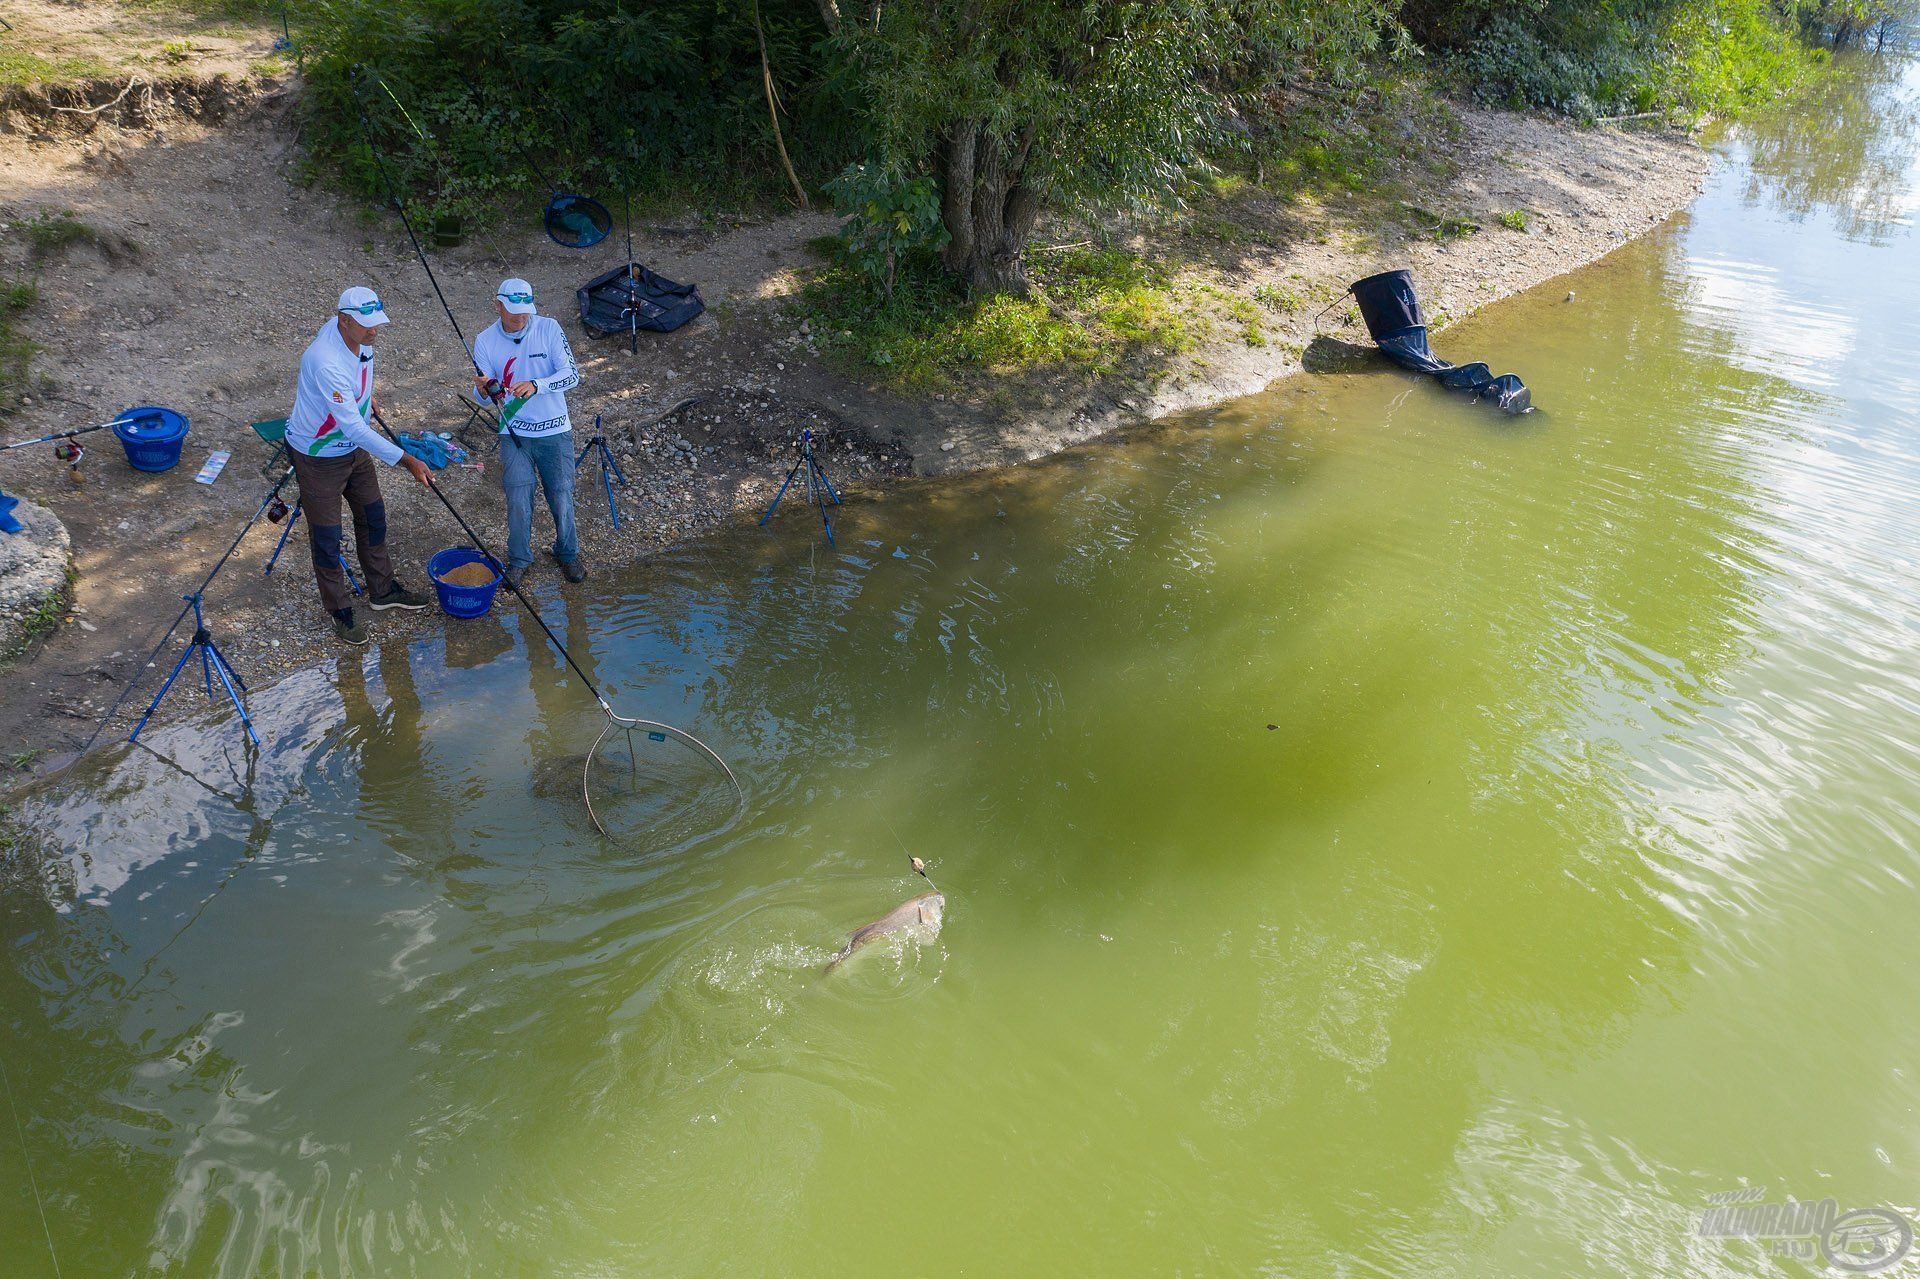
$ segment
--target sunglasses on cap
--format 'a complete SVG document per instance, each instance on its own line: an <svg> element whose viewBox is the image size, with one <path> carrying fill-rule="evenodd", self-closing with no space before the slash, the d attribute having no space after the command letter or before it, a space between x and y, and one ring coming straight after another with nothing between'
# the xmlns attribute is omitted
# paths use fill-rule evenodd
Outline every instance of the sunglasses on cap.
<svg viewBox="0 0 1920 1279"><path fill-rule="evenodd" d="M376 300L371 302L363 303L356 306L340 308L340 314L356 314L365 316L383 312L384 308L381 302Z"/></svg>
<svg viewBox="0 0 1920 1279"><path fill-rule="evenodd" d="M525 304L534 302L533 294L526 292L516 292L514 293L501 293L496 295L499 300L515 304Z"/></svg>

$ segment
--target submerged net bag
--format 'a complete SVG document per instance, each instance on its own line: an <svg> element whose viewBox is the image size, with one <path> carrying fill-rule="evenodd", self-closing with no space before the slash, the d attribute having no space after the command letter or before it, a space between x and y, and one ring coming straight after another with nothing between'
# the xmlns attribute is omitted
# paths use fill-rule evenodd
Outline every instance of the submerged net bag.
<svg viewBox="0 0 1920 1279"><path fill-rule="evenodd" d="M609 211L597 201L587 196L571 193L557 193L547 204L542 218L548 236L563 247L588 248L598 244L610 234L613 223Z"/></svg>
<svg viewBox="0 0 1920 1279"><path fill-rule="evenodd" d="M1349 285L1374 343L1385 355L1403 367L1433 376L1449 389L1462 390L1515 416L1532 410L1530 392L1516 375L1492 375L1488 364L1477 362L1456 366L1438 357L1430 346L1426 322L1413 285L1410 271L1399 269L1368 277Z"/></svg>

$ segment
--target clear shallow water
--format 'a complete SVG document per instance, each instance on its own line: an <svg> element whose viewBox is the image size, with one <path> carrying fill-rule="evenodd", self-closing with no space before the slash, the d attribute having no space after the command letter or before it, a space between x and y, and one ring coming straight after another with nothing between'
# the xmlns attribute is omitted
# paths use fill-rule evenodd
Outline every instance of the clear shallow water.
<svg viewBox="0 0 1920 1279"><path fill-rule="evenodd" d="M1460 1274L1797 1274L1806 1268L1690 1233L1708 1194L1747 1182L1784 1195L1913 1206L1920 1159L1916 842L1920 837L1920 447L1916 443L1920 74L1860 81L1734 135L1692 216L1596 266L1440 335L1442 353L1522 372L1547 412L1513 423L1384 369L1320 378L1002 477L895 490L843 513L839 553L810 547L804 513L674 552L557 617L619 705L693 726L743 772L743 812L691 755L648 747L642 794L606 803L627 839L600 841L566 787L529 784L598 731L591 702L511 614L288 682L255 702L271 746L248 779L224 724L165 730L153 743L238 805L144 750L111 759L33 814L79 853L72 901L0 912L0 1032L49 1226L66 1274ZM926 857L950 904L939 943L816 976L843 933L916 892L900 842ZM52 1274L19 1143L0 1131L0 1274Z"/></svg>

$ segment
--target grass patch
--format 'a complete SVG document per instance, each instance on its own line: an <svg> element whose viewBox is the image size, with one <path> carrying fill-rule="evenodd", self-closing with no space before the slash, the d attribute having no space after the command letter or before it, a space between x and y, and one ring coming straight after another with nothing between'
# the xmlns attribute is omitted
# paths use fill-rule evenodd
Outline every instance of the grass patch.
<svg viewBox="0 0 1920 1279"><path fill-rule="evenodd" d="M1079 248L1035 256L1029 270L1036 296L971 299L930 260L904 265L892 299L876 301L862 277L838 263L808 281L797 304L827 352L909 395L948 389L967 373L1002 373L1058 367L1095 376L1112 370L1123 355L1140 352L1171 354L1191 349L1203 332L1166 267L1120 250Z"/></svg>
<svg viewBox="0 0 1920 1279"><path fill-rule="evenodd" d="M1246 155L1261 188L1287 198L1355 193L1379 194L1398 189L1406 178L1421 175L1444 176L1452 167L1448 145L1460 136L1457 117L1425 82L1412 76L1380 72L1366 82L1332 92L1271 100Z"/></svg>
<svg viewBox="0 0 1920 1279"><path fill-rule="evenodd" d="M1278 205L1405 199L1435 179L1449 175L1456 164L1450 143L1460 135L1455 112L1419 77L1381 69L1361 82L1330 88L1280 90L1247 104L1245 138L1233 150L1211 157L1212 168L1188 178L1180 188L1176 226L1184 237L1230 250L1269 236Z"/></svg>
<svg viewBox="0 0 1920 1279"><path fill-rule="evenodd" d="M78 243L97 240L96 231L69 210L42 212L18 225L29 245L35 260L42 260L55 255Z"/></svg>
<svg viewBox="0 0 1920 1279"><path fill-rule="evenodd" d="M46 599L34 610L22 619L22 637L14 653L8 656L15 656L37 640L53 632L57 627L65 611L68 593L64 589Z"/></svg>
<svg viewBox="0 0 1920 1279"><path fill-rule="evenodd" d="M5 44L0 44L0 85L15 85L101 78L111 74L112 68L106 63L94 58L79 56L59 56L50 58Z"/></svg>
<svg viewBox="0 0 1920 1279"><path fill-rule="evenodd" d="M10 665L23 656L34 643L56 630L73 599L73 587L77 579L77 572L69 562L60 587L46 598L30 613L21 619L21 635L17 642L0 656L0 667Z"/></svg>
<svg viewBox="0 0 1920 1279"><path fill-rule="evenodd" d="M1522 209L1515 209L1502 212L1497 215L1497 220L1502 226L1517 232L1526 232L1530 220L1527 211Z"/></svg>
<svg viewBox="0 0 1920 1279"><path fill-rule="evenodd" d="M1442 243L1474 235L1482 229L1479 224L1467 218L1448 214L1438 213L1410 203L1402 202L1401 211L1405 220L1422 234Z"/></svg>
<svg viewBox="0 0 1920 1279"><path fill-rule="evenodd" d="M1271 284L1260 284L1253 291L1254 300L1271 310L1283 314L1292 314L1301 310L1305 303L1298 291L1278 287Z"/></svg>
<svg viewBox="0 0 1920 1279"><path fill-rule="evenodd" d="M213 21L254 21L271 19L277 23L280 10L278 0L124 0L127 8L137 11L170 14Z"/></svg>
<svg viewBox="0 0 1920 1279"><path fill-rule="evenodd" d="M39 347L26 336L18 318L38 301L38 289L34 281L16 281L0 284L0 413L6 413L27 388L30 364Z"/></svg>

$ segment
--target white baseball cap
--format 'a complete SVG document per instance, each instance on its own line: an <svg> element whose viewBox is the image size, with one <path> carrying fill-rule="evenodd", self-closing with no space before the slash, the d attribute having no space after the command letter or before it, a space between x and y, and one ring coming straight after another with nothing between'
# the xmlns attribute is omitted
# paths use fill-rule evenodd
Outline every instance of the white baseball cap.
<svg viewBox="0 0 1920 1279"><path fill-rule="evenodd" d="M509 314L530 315L536 312L532 286L523 279L516 277L503 280L495 296Z"/></svg>
<svg viewBox="0 0 1920 1279"><path fill-rule="evenodd" d="M350 315L360 325L367 328L374 328L389 323L389 318L380 299L371 288L364 286L354 286L345 290L340 296L337 308L338 313Z"/></svg>

